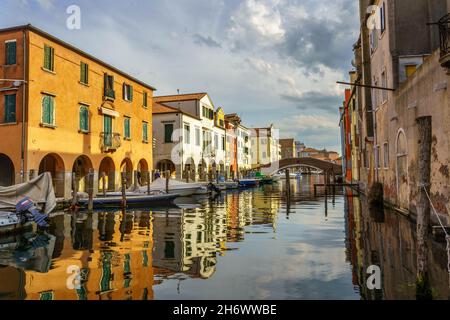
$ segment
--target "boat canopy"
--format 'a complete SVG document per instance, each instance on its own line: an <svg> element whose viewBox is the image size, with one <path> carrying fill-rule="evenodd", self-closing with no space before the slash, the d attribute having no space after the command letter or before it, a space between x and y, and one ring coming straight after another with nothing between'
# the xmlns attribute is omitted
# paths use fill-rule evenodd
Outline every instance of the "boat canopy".
<svg viewBox="0 0 450 320"><path fill-rule="evenodd" d="M34 179L24 183L7 187L0 187L0 210L14 209L17 203L25 197L29 197L35 204L45 204L44 213L49 214L56 206L56 199L50 172L47 172L40 175Z"/></svg>

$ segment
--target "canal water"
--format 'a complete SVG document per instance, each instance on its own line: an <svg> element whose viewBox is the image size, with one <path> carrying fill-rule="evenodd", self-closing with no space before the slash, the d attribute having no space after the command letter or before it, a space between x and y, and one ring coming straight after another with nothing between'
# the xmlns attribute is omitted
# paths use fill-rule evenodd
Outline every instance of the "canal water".
<svg viewBox="0 0 450 320"><path fill-rule="evenodd" d="M365 199L347 190L338 190L335 197L328 196L326 201L321 189L315 197L312 186L322 180L321 176L305 176L291 182L292 197L289 205L284 194L285 184L281 183L248 190L228 192L215 198L201 197L178 199L175 207L147 210L122 212L109 212L61 214L52 219L51 228L45 233L28 232L21 235L0 238L0 299L27 299L40 300L79 299L83 300L146 299L415 299L415 226L409 219L392 212L369 212ZM434 298L449 299L446 244L430 240L430 272ZM381 290L369 290L366 284L369 275L366 269L373 265L379 266L381 273Z"/></svg>

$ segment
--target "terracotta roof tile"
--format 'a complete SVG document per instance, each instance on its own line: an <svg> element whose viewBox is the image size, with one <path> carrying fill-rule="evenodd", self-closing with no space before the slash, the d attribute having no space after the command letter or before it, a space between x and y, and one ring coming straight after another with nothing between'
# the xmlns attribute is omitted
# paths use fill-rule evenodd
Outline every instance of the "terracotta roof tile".
<svg viewBox="0 0 450 320"><path fill-rule="evenodd" d="M182 94L176 95L160 96L156 96L153 98L155 102L165 102L182 101L195 100L199 100L206 96L208 94L206 93L194 93L190 94Z"/></svg>

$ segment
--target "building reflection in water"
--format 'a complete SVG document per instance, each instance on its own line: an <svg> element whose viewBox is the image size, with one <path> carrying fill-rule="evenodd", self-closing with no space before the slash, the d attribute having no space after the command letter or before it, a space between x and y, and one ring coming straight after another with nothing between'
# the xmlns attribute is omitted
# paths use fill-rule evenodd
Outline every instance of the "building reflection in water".
<svg viewBox="0 0 450 320"><path fill-rule="evenodd" d="M415 283L416 279L416 240L415 225L405 217L398 213L387 210L383 212L370 211L364 198L354 197L348 193L346 201L347 256L353 267L353 281L355 286L359 287L362 299L416 299ZM429 239L429 245L430 251L429 256L430 280L434 299L449 299L449 275L447 269L447 254L445 244ZM366 269L373 264L381 268L382 290L368 290L366 284L368 276Z"/></svg>

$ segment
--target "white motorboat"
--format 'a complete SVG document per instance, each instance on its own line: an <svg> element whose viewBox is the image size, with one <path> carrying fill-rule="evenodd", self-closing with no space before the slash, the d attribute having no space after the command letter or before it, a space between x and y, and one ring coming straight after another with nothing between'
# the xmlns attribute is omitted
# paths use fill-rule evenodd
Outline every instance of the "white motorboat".
<svg viewBox="0 0 450 320"><path fill-rule="evenodd" d="M203 183L188 183L171 179L169 179L169 194L177 194L182 197L187 197L196 194L203 194L207 191ZM150 188L153 191L166 191L166 178L159 178L151 183ZM140 192L146 192L147 188L148 187L144 186L139 188Z"/></svg>

